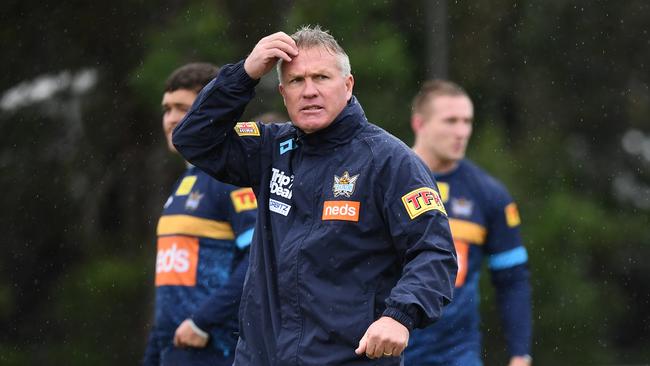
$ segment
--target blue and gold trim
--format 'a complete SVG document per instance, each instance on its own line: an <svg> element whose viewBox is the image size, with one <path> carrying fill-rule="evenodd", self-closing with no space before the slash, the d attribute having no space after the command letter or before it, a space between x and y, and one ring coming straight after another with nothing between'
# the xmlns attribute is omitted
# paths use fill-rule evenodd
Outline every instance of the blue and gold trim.
<svg viewBox="0 0 650 366"><path fill-rule="evenodd" d="M163 215L159 220L157 228L157 235L188 235L223 240L234 240L235 238L233 230L229 222L207 219L186 215Z"/></svg>
<svg viewBox="0 0 650 366"><path fill-rule="evenodd" d="M495 254L491 255L488 260L488 265L490 269L495 270L500 270L510 268L527 262L528 258L527 252L525 247L520 246L509 250Z"/></svg>
<svg viewBox="0 0 650 366"><path fill-rule="evenodd" d="M460 240L465 241L472 244L478 245L482 245L485 243L487 235L487 231L485 227L470 221L462 220L453 218L449 218L449 223L452 235L455 240Z"/></svg>
<svg viewBox="0 0 650 366"><path fill-rule="evenodd" d="M252 240L254 232L254 228L249 228L251 229L246 230L235 239L235 242L238 248L243 249L249 246Z"/></svg>

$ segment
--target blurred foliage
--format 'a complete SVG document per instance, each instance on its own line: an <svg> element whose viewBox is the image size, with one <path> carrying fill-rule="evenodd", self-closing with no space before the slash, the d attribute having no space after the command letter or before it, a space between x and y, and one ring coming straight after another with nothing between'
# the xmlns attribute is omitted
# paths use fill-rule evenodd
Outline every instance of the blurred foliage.
<svg viewBox="0 0 650 366"><path fill-rule="evenodd" d="M581 191L578 171L571 165L569 155L556 132L539 132L540 138L530 141L526 149L508 150L503 131L478 121L469 155L505 182L517 200L523 217L523 236L529 252L534 304L534 352L536 364L597 364L636 362L649 358L648 351L639 345L647 341L648 314L647 307L650 275L647 270L643 271L638 252L647 254L648 248L642 245L650 240L649 217L606 205L592 196L589 191ZM493 291L489 284L488 276L484 276L481 287L485 334L484 339L487 364L498 364L507 357L499 326L497 309L492 301ZM559 159L548 161L538 157L557 155ZM631 284L633 277L642 281ZM536 162L532 167L523 162Z"/></svg>
<svg viewBox="0 0 650 366"><path fill-rule="evenodd" d="M55 364L84 365L91 364L129 364L142 356L142 343L132 341L143 336L143 331L132 327L148 318L148 309L143 311L142 307L132 308L132 304L139 304L150 285L148 272L133 263L151 264L150 259L126 257L112 258L108 257L91 261L76 269L63 279L56 289L56 296L53 300L54 306L43 309L56 324L56 329L74 329L74 332L63 333L50 340L51 346L44 355L43 360ZM111 329L130 330L112 334L106 331ZM113 342L105 342L108 334L116 340ZM89 297L92 297L92 306L89 306Z"/></svg>
<svg viewBox="0 0 650 366"><path fill-rule="evenodd" d="M404 123L404 127L408 126L412 90L408 87L414 83L413 63L407 51L407 42L396 23L386 21L386 14L390 14L399 4L392 2L370 2L363 5L353 0L346 0L333 3L325 2L297 1L293 10L290 14L287 29L295 29L304 24L320 24L331 31L346 51L351 60L352 72L355 78L354 93L362 104L369 119L384 128L395 127L395 123ZM405 128L395 128L394 134L404 136Z"/></svg>
<svg viewBox="0 0 650 366"><path fill-rule="evenodd" d="M216 3L196 3L192 4L168 24L161 24L157 29L152 30L144 47L146 54L141 64L133 73L131 77L134 90L143 98L147 98L151 108L159 108L161 97L158 93L152 93L151 90L163 90L166 77L180 65L190 62L218 62L215 60L234 60L237 56L234 52L232 43L226 31L228 20L223 11Z"/></svg>
<svg viewBox="0 0 650 366"><path fill-rule="evenodd" d="M431 1L352 1L323 2L274 0L250 6L247 2L186 0L101 2L88 6L79 2L51 3L12 0L3 6L0 40L7 50L1 59L0 92L47 74L93 68L100 76L94 88L82 96L66 90L22 108L0 110L0 174L4 254L0 261L0 365L69 364L135 364L141 358L152 309L155 223L170 186L182 169L181 159L167 153L160 127L160 101L164 80L173 69L190 60L229 64L244 58L260 37L279 30L290 32L302 24L320 24L331 31L350 55L357 95L370 119L410 144L409 103L429 68L424 45L429 29L424 16ZM630 127L650 133L647 117L650 106L648 27L650 4L641 0L621 2L548 0L544 1L479 0L471 2L448 2L450 77L465 86L475 101L476 126L468 155L508 186L521 208L524 238L529 249L534 297L534 358L537 365L638 363L650 360L650 273L642 260L650 254L650 213L636 204L650 198L648 160L621 150L621 138ZM482 278L486 365L504 364L506 356L488 275ZM263 78L246 116L283 108L274 74ZM633 177L643 187L634 199L621 199L613 186L620 177Z"/></svg>

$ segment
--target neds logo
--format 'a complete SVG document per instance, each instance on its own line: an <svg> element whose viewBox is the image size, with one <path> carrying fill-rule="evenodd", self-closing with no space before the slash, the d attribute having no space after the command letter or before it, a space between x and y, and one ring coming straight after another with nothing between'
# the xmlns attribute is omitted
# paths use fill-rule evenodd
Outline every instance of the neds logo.
<svg viewBox="0 0 650 366"><path fill-rule="evenodd" d="M178 249L175 242L170 249L158 251L156 265L156 273L176 271L174 272L187 272L190 266L189 259L189 251L185 249Z"/></svg>
<svg viewBox="0 0 650 366"><path fill-rule="evenodd" d="M337 220L358 222L359 218L360 202L356 201L325 201L324 204L323 211L322 220Z"/></svg>
<svg viewBox="0 0 650 366"><path fill-rule="evenodd" d="M158 241L158 248L156 264L156 286L169 285L192 286L196 285L196 273L198 258L198 248L199 250L198 238L194 237L174 236L160 237Z"/></svg>

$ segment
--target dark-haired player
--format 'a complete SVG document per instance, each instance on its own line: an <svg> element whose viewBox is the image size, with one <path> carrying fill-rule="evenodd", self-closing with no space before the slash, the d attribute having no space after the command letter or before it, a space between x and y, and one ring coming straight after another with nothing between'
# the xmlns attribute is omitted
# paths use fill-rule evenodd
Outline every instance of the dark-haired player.
<svg viewBox="0 0 650 366"><path fill-rule="evenodd" d="M155 318L145 353L144 365L232 365L237 339L237 314L245 275L248 265L248 249L252 238L256 212L256 198L250 188L240 188L217 181L189 163L185 172L178 180L165 204L157 228L158 241L157 245ZM163 113L163 128L169 149L177 152L171 142L171 132L190 108L199 91L217 75L218 67L205 63L192 63L184 66L173 72L167 81L162 101Z"/></svg>

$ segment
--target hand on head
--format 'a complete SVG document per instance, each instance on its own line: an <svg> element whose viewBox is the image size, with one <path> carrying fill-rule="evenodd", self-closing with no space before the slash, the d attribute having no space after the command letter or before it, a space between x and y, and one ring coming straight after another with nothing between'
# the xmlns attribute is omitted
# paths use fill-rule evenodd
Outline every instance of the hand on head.
<svg viewBox="0 0 650 366"><path fill-rule="evenodd" d="M247 58L244 64L244 69L251 78L258 79L267 73L275 66L280 58L287 62L291 62L293 58L298 55L298 49L295 42L290 36L283 32L278 32L261 39L256 45Z"/></svg>

